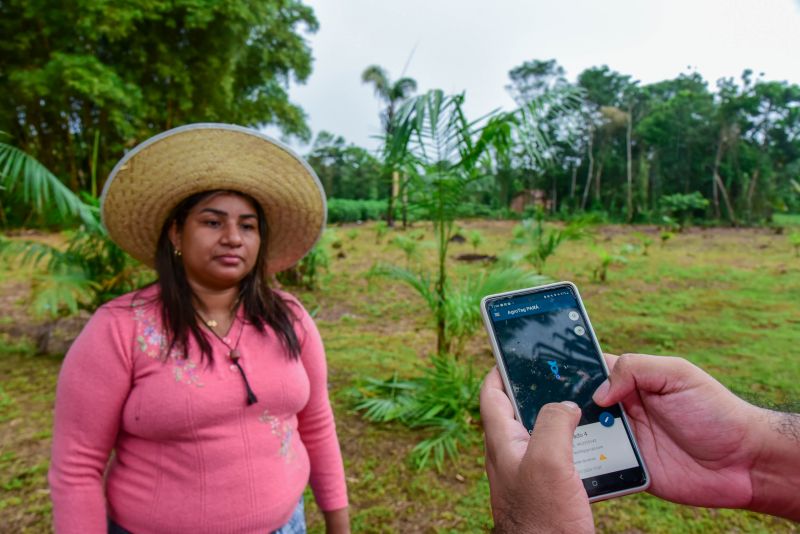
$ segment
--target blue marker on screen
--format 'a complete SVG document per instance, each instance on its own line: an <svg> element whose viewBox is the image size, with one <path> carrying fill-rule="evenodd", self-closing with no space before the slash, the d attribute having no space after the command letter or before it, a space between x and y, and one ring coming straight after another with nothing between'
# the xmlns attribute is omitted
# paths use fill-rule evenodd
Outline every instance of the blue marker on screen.
<svg viewBox="0 0 800 534"><path fill-rule="evenodd" d="M614 417L611 413L607 412L602 412L599 417L599 421L603 426L607 427L611 427L614 423Z"/></svg>

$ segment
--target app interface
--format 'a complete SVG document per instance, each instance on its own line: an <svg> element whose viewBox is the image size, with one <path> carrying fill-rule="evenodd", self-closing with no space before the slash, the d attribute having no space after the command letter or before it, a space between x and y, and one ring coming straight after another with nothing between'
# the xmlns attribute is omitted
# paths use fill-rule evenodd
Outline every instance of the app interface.
<svg viewBox="0 0 800 534"><path fill-rule="evenodd" d="M557 288L540 292L493 300L488 303L488 310L523 424L530 432L540 409L545 403L571 400L581 407L582 416L573 438L573 459L582 479L638 467L639 463L630 442L617 405L605 408L599 407L591 399L593 393L606 377L588 325L575 297L570 288Z"/></svg>

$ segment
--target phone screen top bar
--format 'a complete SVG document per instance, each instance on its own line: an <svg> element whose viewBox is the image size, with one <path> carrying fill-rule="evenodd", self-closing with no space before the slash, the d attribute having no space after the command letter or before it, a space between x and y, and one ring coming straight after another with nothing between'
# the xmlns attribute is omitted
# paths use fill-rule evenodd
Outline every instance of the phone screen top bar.
<svg viewBox="0 0 800 534"><path fill-rule="evenodd" d="M488 305L490 316L494 322L544 313L557 309L574 307L576 300L569 288L562 287L540 292L511 296L490 301Z"/></svg>

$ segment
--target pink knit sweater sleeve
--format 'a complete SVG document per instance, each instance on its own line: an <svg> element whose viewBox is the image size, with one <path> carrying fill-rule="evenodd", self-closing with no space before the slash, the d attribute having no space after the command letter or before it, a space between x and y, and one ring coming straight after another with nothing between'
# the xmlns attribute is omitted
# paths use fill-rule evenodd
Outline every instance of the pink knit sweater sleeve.
<svg viewBox="0 0 800 534"><path fill-rule="evenodd" d="M301 321L302 331L300 340L302 344L301 358L310 381L310 397L306 406L298 415L298 430L309 455L311 472L310 483L318 504L323 511L331 511L348 507L348 501L343 463L332 410L329 400L328 391L326 358L321 338L313 319L302 309Z"/></svg>
<svg viewBox="0 0 800 534"><path fill-rule="evenodd" d="M117 435L123 405L129 392L131 380L130 344L124 342L110 310L102 308L95 313L69 350L62 365L57 386L52 453L49 479L53 503L54 525L57 533L73 533L90 534L107 532L105 500L103 478L107 463Z"/></svg>

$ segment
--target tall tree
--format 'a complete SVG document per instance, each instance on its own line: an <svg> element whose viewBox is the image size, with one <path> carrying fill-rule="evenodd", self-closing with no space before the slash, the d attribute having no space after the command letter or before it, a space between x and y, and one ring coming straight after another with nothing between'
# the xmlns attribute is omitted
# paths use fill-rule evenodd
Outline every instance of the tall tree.
<svg viewBox="0 0 800 534"><path fill-rule="evenodd" d="M68 9L55 0L6 0L0 6L0 100L0 130L10 133L9 143L35 156L73 189L88 187L95 136L99 137L98 176L104 177L125 149L159 131L189 122L220 121L259 127L274 123L286 134L309 138L304 112L287 97L291 80L302 82L310 75L312 59L303 31L314 32L318 26L312 10L297 0L194 0L110 2L75 0Z"/></svg>
<svg viewBox="0 0 800 534"><path fill-rule="evenodd" d="M362 82L373 86L376 95L386 106L381 112L381 120L385 136L385 146L391 145L395 127L395 116L399 106L411 96L417 90L417 84L415 80L409 77L403 77L393 82L385 69L377 65L371 65L362 72ZM394 223L394 209L400 190L400 174L392 161L387 161L387 171L390 177L390 185L387 215L387 224L392 227ZM385 156L390 152L386 151Z"/></svg>

